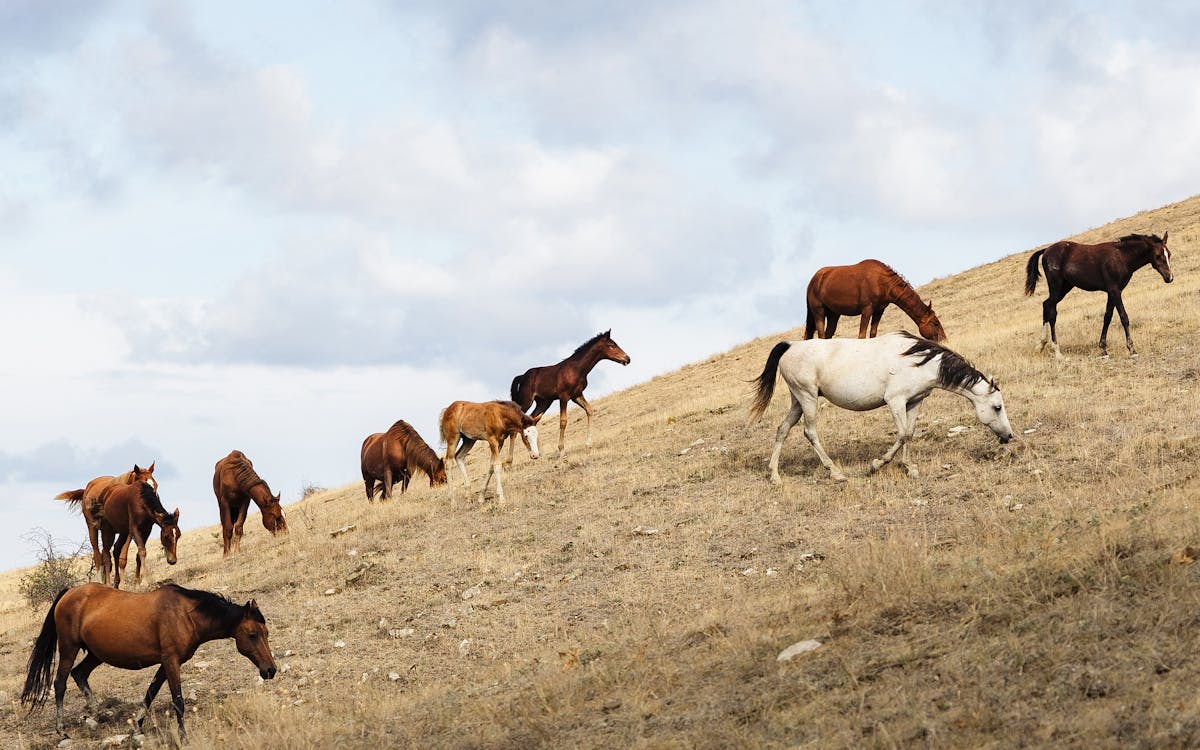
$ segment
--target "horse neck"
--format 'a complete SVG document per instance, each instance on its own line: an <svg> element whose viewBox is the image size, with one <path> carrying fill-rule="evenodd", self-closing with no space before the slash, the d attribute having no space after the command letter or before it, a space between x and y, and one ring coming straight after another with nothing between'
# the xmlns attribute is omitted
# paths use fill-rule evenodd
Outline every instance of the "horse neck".
<svg viewBox="0 0 1200 750"><path fill-rule="evenodd" d="M914 320L918 320L928 314L930 310L911 286L897 275L893 283L888 292L889 299Z"/></svg>
<svg viewBox="0 0 1200 750"><path fill-rule="evenodd" d="M1139 241L1133 249L1127 249L1127 246L1122 245L1118 245L1118 255L1123 259L1129 274L1130 274L1153 261L1153 251L1151 245L1147 242Z"/></svg>
<svg viewBox="0 0 1200 750"><path fill-rule="evenodd" d="M414 467L425 471L428 475L432 476L439 458L437 454L422 439L416 438L409 443L407 454L410 469Z"/></svg>
<svg viewBox="0 0 1200 750"><path fill-rule="evenodd" d="M260 509L267 505L271 505L275 503L275 498L270 492L269 488L265 481L260 480L245 491Z"/></svg>
<svg viewBox="0 0 1200 750"><path fill-rule="evenodd" d="M207 615L192 618L196 632L197 644L215 640L233 637L242 618L241 608L234 604L230 603L231 609L222 617Z"/></svg>

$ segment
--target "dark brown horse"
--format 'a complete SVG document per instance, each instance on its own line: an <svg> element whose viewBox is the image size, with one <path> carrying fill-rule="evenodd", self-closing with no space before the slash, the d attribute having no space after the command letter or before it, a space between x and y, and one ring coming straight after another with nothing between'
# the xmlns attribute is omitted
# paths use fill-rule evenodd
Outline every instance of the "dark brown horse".
<svg viewBox="0 0 1200 750"><path fill-rule="evenodd" d="M217 639L234 638L237 650L255 665L263 679L272 679L276 673L265 619L253 599L242 606L211 592L187 589L170 583L146 593L125 592L92 583L61 591L51 606L31 652L21 702L35 708L44 703L53 684L56 705L56 731L65 735L62 711L68 675L72 676L86 698L88 710L93 710L93 694L87 680L94 669L104 663L124 669L137 670L158 664L135 722L139 733L151 703L165 680L169 687L181 738L185 736L183 696L180 679L180 666L191 658L200 644ZM56 650L59 658L54 681L50 680ZM72 668L81 648L87 652L82 661Z"/></svg>
<svg viewBox="0 0 1200 750"><path fill-rule="evenodd" d="M99 542L99 519L95 517L92 512L95 502L106 488L114 484L132 484L138 482L148 482L157 492L158 484L153 475L155 464L153 463L147 468L142 468L135 464L132 470L117 476L103 476L95 478L88 483L85 488L59 493L54 499L67 501L70 505L80 507L88 530L89 539L93 552L93 569L98 571L102 569L102 560Z"/></svg>
<svg viewBox="0 0 1200 750"><path fill-rule="evenodd" d="M497 483L497 494L500 504L504 503L499 452L505 438L515 441L518 434L529 451L530 458L537 459L539 455L536 421L512 401L494 401L482 403L455 401L442 412L440 420L441 438L447 447L444 461L447 465L454 457L459 467L468 490L470 485L465 466L465 456L478 440L486 440L491 451L491 465L480 495L481 500L494 473Z"/></svg>
<svg viewBox="0 0 1200 750"><path fill-rule="evenodd" d="M377 491L376 482L382 485L382 500L390 500L392 486L399 481L402 485L402 493L406 491L413 472L419 469L428 475L431 487L447 483L445 463L407 422L399 420L385 433L374 433L364 440L360 454L362 475L364 482L368 501L372 502Z"/></svg>
<svg viewBox="0 0 1200 750"><path fill-rule="evenodd" d="M272 495L268 485L256 472L250 459L240 451L235 450L215 464L213 482L214 492L218 502L222 531L224 556L240 550L240 543L249 505L252 500L260 509L264 527L273 534L288 533L287 525L282 511L280 494Z"/></svg>
<svg viewBox="0 0 1200 750"><path fill-rule="evenodd" d="M160 538L169 565L177 563L177 545L181 533L178 526L179 508L168 514L150 483L140 482L134 484L113 484L106 488L93 504L92 513L98 519L102 545L102 580L107 584L113 571L113 587L118 588L127 563L129 548L132 543L137 547L135 574L135 583L140 585L146 553L146 541L155 523L161 527ZM113 569L113 552L120 556L114 573Z"/></svg>
<svg viewBox="0 0 1200 750"><path fill-rule="evenodd" d="M907 314L917 325L922 337L939 342L947 340L946 334L930 303L926 304L907 281L897 271L877 260L869 259L850 266L832 266L819 269L810 280L806 293L807 311L805 338L833 338L840 316L861 315L858 338L866 338L870 324L869 336L875 337L883 314L888 304L894 304Z"/></svg>
<svg viewBox="0 0 1200 750"><path fill-rule="evenodd" d="M513 379L510 390L511 398L524 412L537 403L531 415L536 423L557 399L560 407L558 454L563 455L567 420L566 411L568 401L573 401L585 410L587 422L586 446L592 446L591 430L592 408L583 395L589 373L599 361L607 359L627 366L632 359L611 338L611 329L593 337L581 345L568 357L555 365L532 368ZM508 464L512 464L514 445L510 445Z"/></svg>
<svg viewBox="0 0 1200 750"><path fill-rule="evenodd" d="M1128 351L1132 357L1137 357L1129 329L1129 321L1122 299L1122 293L1135 271L1148 264L1158 271L1166 284L1173 281L1166 233L1160 238L1155 235L1130 234L1116 241L1091 245L1067 241L1061 241L1032 254L1027 264L1026 297L1033 294L1039 277L1038 264L1039 257L1045 272L1049 294L1043 305L1043 335L1037 352L1043 351L1049 342L1055 357L1061 356L1056 337L1057 305L1073 287L1086 291L1104 291L1107 295L1107 304L1099 344L1103 356L1107 356L1107 333L1114 309L1118 312L1125 334Z"/></svg>

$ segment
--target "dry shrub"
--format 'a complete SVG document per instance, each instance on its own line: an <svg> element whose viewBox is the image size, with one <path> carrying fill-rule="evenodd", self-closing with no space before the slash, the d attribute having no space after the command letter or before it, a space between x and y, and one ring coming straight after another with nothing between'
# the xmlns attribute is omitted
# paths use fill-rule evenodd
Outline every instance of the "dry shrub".
<svg viewBox="0 0 1200 750"><path fill-rule="evenodd" d="M34 548L38 563L20 579L19 590L30 606L36 608L52 601L61 590L78 585L86 580L87 571L84 567L84 545L80 545L68 553L64 553L62 543L56 541L46 529L39 527L24 534L22 538Z"/></svg>

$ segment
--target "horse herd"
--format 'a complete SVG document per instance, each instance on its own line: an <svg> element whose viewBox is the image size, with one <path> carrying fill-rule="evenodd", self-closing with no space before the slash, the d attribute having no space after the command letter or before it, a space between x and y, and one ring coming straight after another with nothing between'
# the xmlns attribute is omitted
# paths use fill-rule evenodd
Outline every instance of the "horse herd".
<svg viewBox="0 0 1200 750"><path fill-rule="evenodd" d="M153 464L118 475L95 478L83 488L56 496L81 509L93 549L93 565L104 581L61 591L50 608L30 656L21 702L38 707L54 687L57 731L64 734L62 708L68 674L75 679L92 711L93 698L87 677L101 662L132 670L159 664L136 721L138 729L164 680L168 683L181 738L184 712L179 670L202 642L229 637L267 680L276 674L265 620L254 599L240 606L219 595L168 584L143 594L118 590L130 543L137 546L136 580L140 583L147 538L157 524L168 563L176 563L179 511L167 512L159 499ZM902 276L880 261L866 260L854 265L821 268L807 286L805 340L778 342L770 352L756 385L749 417L759 420L771 401L778 375L791 392L791 406L777 430L769 465L770 482L779 484L778 464L784 439L802 418L804 434L834 481L846 476L822 448L816 429L819 397L848 410L865 411L887 406L896 422L897 439L881 457L870 462L873 473L898 457L910 477L920 476L908 453L920 405L936 387L970 400L978 419L1006 444L1013 437L999 383L943 344L947 336L930 303L924 302ZM532 368L512 380L509 400L482 402L453 401L440 415L440 436L447 449L441 457L403 419L364 440L359 457L367 499L389 498L396 482L404 493L415 471L426 473L432 486L450 483L446 465L455 460L468 489L465 457L477 441L487 441L492 459L481 497L495 475L498 503L504 503L500 456L505 440L510 441L508 466L519 438L534 460L539 456L537 423L556 400L559 404L559 455L564 451L568 400L584 409L587 419L586 443L590 448L592 409L583 396L588 374L602 359L629 365L630 359L606 331L589 339L559 364ZM1049 346L1057 358L1056 305L1072 288L1106 292L1109 297L1099 346L1107 357L1106 335L1114 308L1120 314L1130 355L1136 356L1120 294L1136 270L1149 263L1168 284L1173 280L1166 232L1163 236L1132 234L1098 246L1063 241L1033 253L1026 266L1026 295L1034 293L1040 260L1050 292L1043 305L1043 335L1038 352ZM288 532L279 497L255 471L249 458L236 449L215 464L213 482L221 519L224 556L238 551L250 502L261 508L264 527L273 534ZM917 323L921 337L900 331L875 337L886 305L895 304ZM833 339L840 315L861 315L857 339ZM53 681L49 680L56 649L59 667ZM88 653L77 666L73 664L81 647ZM114 548L120 556L114 572L112 555Z"/></svg>

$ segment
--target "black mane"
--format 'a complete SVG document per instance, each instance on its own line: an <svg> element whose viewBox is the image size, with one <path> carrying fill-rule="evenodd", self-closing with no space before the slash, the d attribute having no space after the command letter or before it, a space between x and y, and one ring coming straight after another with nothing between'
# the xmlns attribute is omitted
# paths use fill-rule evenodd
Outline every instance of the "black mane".
<svg viewBox="0 0 1200 750"><path fill-rule="evenodd" d="M610 330L599 333L594 336L576 348L576 349L568 359L578 356L585 352L598 341L603 338L609 337L611 333L611 328Z"/></svg>
<svg viewBox="0 0 1200 750"><path fill-rule="evenodd" d="M1155 235L1135 234L1125 235L1116 241L1118 245L1121 249L1134 249L1135 246L1146 245L1151 246L1162 243L1162 239Z"/></svg>
<svg viewBox="0 0 1200 750"><path fill-rule="evenodd" d="M938 343L919 337L902 330L900 334L914 343L902 355L920 358L916 366L922 366L940 355L938 371L938 385L948 389L970 389L980 382L985 381L998 390L997 386L962 356Z"/></svg>
<svg viewBox="0 0 1200 750"><path fill-rule="evenodd" d="M149 509L153 512L168 516L172 515L166 511L162 504L159 496L152 486L146 482L142 482L140 492L142 500Z"/></svg>
<svg viewBox="0 0 1200 750"><path fill-rule="evenodd" d="M224 596L210 591L190 589L171 583L164 584L159 588L169 588L196 604L196 610L202 614L217 620L225 622L234 622L241 619L243 607ZM251 618L265 625L265 619L258 607L253 607L250 613Z"/></svg>

